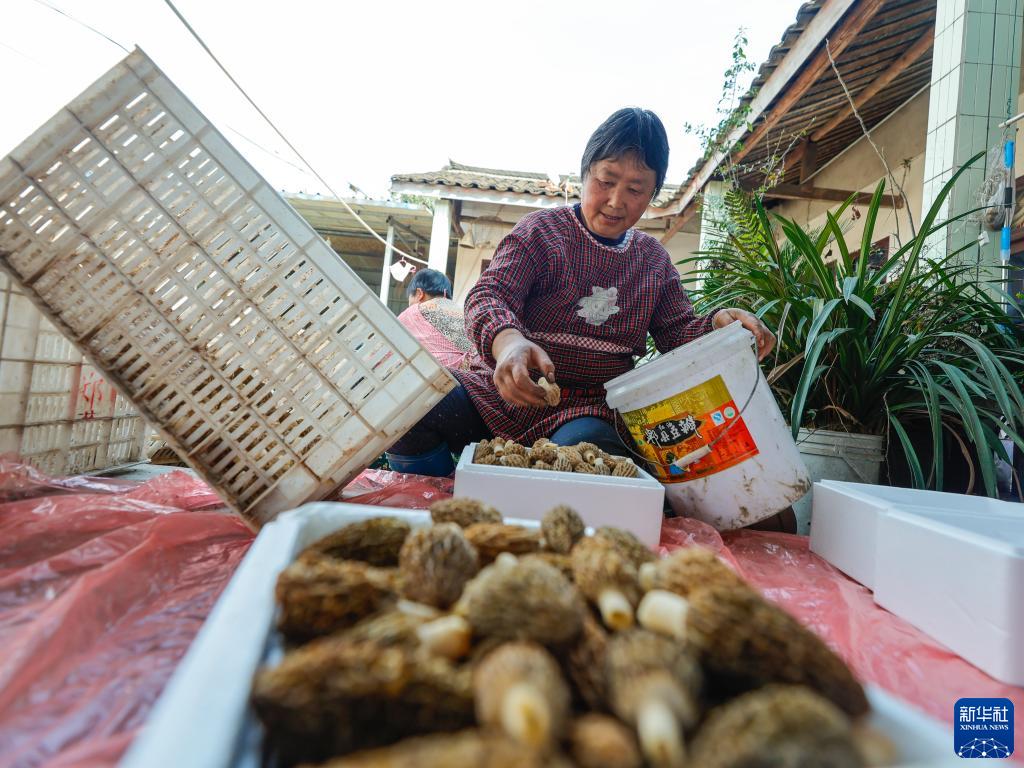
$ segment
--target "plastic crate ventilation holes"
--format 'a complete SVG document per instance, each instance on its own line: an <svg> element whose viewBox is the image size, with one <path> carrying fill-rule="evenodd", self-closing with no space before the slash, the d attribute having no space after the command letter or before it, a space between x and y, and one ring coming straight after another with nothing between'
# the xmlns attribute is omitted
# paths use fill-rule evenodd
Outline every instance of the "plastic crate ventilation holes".
<svg viewBox="0 0 1024 768"><path fill-rule="evenodd" d="M142 51L136 50L68 105L0 163L0 263L63 334L141 411L173 448L236 508L258 523L307 500L321 498L364 468L449 391L453 380L406 331L348 266L226 141Z"/></svg>

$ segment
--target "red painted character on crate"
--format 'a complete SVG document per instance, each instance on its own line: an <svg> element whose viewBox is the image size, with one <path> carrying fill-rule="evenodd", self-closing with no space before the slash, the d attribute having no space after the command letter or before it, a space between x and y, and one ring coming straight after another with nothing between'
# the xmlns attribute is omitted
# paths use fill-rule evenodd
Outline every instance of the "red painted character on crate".
<svg viewBox="0 0 1024 768"><path fill-rule="evenodd" d="M403 437L387 456L393 469L420 474L447 475L454 469L452 454L471 442L495 436L528 444L543 436L562 446L590 441L612 454L627 454L605 401L604 383L632 369L636 357L645 354L648 332L663 353L737 320L754 334L762 358L774 347L774 335L753 315L741 309L723 309L703 317L695 315L669 254L657 239L633 228L662 187L667 169L669 148L664 126L654 113L636 107L616 111L593 133L583 153L581 203L527 214L499 244L490 265L465 300L466 331L474 347L468 369L452 371L461 384ZM538 375L561 385L561 400L557 406L548 406Z"/></svg>

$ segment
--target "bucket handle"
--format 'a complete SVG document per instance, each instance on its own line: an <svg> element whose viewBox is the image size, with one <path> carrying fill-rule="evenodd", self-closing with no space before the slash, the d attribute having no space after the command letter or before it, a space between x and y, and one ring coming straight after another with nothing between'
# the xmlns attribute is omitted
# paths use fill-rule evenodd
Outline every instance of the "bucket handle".
<svg viewBox="0 0 1024 768"><path fill-rule="evenodd" d="M719 434L709 443L681 457L670 463L666 463L654 461L634 450L628 444L624 445L628 451L638 458L650 464L664 468L674 466L683 469L709 455L713 451L714 447L740 419L752 401L763 374L757 354L756 347L751 347L754 358L756 374L754 384L742 407ZM617 427L622 417L616 408L613 412ZM623 421L622 425L628 435L629 431Z"/></svg>

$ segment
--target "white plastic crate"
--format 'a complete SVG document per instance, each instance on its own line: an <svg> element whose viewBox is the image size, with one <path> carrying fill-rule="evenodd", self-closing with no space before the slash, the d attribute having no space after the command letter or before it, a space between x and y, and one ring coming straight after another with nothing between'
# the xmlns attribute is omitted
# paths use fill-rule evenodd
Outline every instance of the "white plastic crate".
<svg viewBox="0 0 1024 768"><path fill-rule="evenodd" d="M0 271L0 453L14 453L50 475L69 475L115 467L142 459L145 424L139 413L82 356L78 351L35 307L4 273Z"/></svg>
<svg viewBox="0 0 1024 768"><path fill-rule="evenodd" d="M456 468L454 491L456 496L476 499L492 505L507 517L540 520L546 512L562 503L575 509L589 527L614 526L631 531L646 545L653 548L659 544L664 512L665 489L663 485L640 467L636 478L628 478L477 464L472 461L476 443L472 443L463 450Z"/></svg>
<svg viewBox="0 0 1024 768"><path fill-rule="evenodd" d="M393 515L403 518L416 528L431 524L428 513L359 505L314 503L283 515L261 531L157 702L145 726L120 763L120 768L178 768L260 768L262 730L248 702L253 677L260 664L276 662L282 652L280 636L273 629L275 612L274 587L278 575L305 546L347 524L379 515ZM897 743L899 766L927 768L957 764L952 752L951 725L938 723L875 687L867 687L872 710L869 721ZM536 527L537 522L509 519L510 523Z"/></svg>
<svg viewBox="0 0 1024 768"><path fill-rule="evenodd" d="M66 107L0 163L0 262L51 320L159 430L161 436L235 508L259 524L280 511L323 496L355 475L408 429L452 387L452 379L313 230L222 137L142 51L136 50Z"/></svg>

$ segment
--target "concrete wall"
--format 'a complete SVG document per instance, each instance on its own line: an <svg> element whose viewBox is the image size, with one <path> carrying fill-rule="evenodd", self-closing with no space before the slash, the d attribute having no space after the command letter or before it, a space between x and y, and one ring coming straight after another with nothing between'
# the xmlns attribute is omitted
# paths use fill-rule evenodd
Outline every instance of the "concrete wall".
<svg viewBox="0 0 1024 768"><path fill-rule="evenodd" d="M911 217L916 227L920 225L923 182L923 169L929 98L927 91L919 94L872 131L872 138L885 158L896 181L901 184L910 204L902 209L882 208L876 221L873 242L891 235L890 247L897 247L896 234L904 243L911 233ZM862 138L813 176L812 183L818 187L871 192L886 173L882 164L867 139ZM785 201L775 207L774 211L812 229L819 229L826 224L825 212L836 208L840 203L809 201ZM855 220L849 209L839 222L844 226L848 243L858 246L863 233L864 217ZM886 193L894 192L891 183L887 182ZM856 206L862 213L866 206Z"/></svg>

